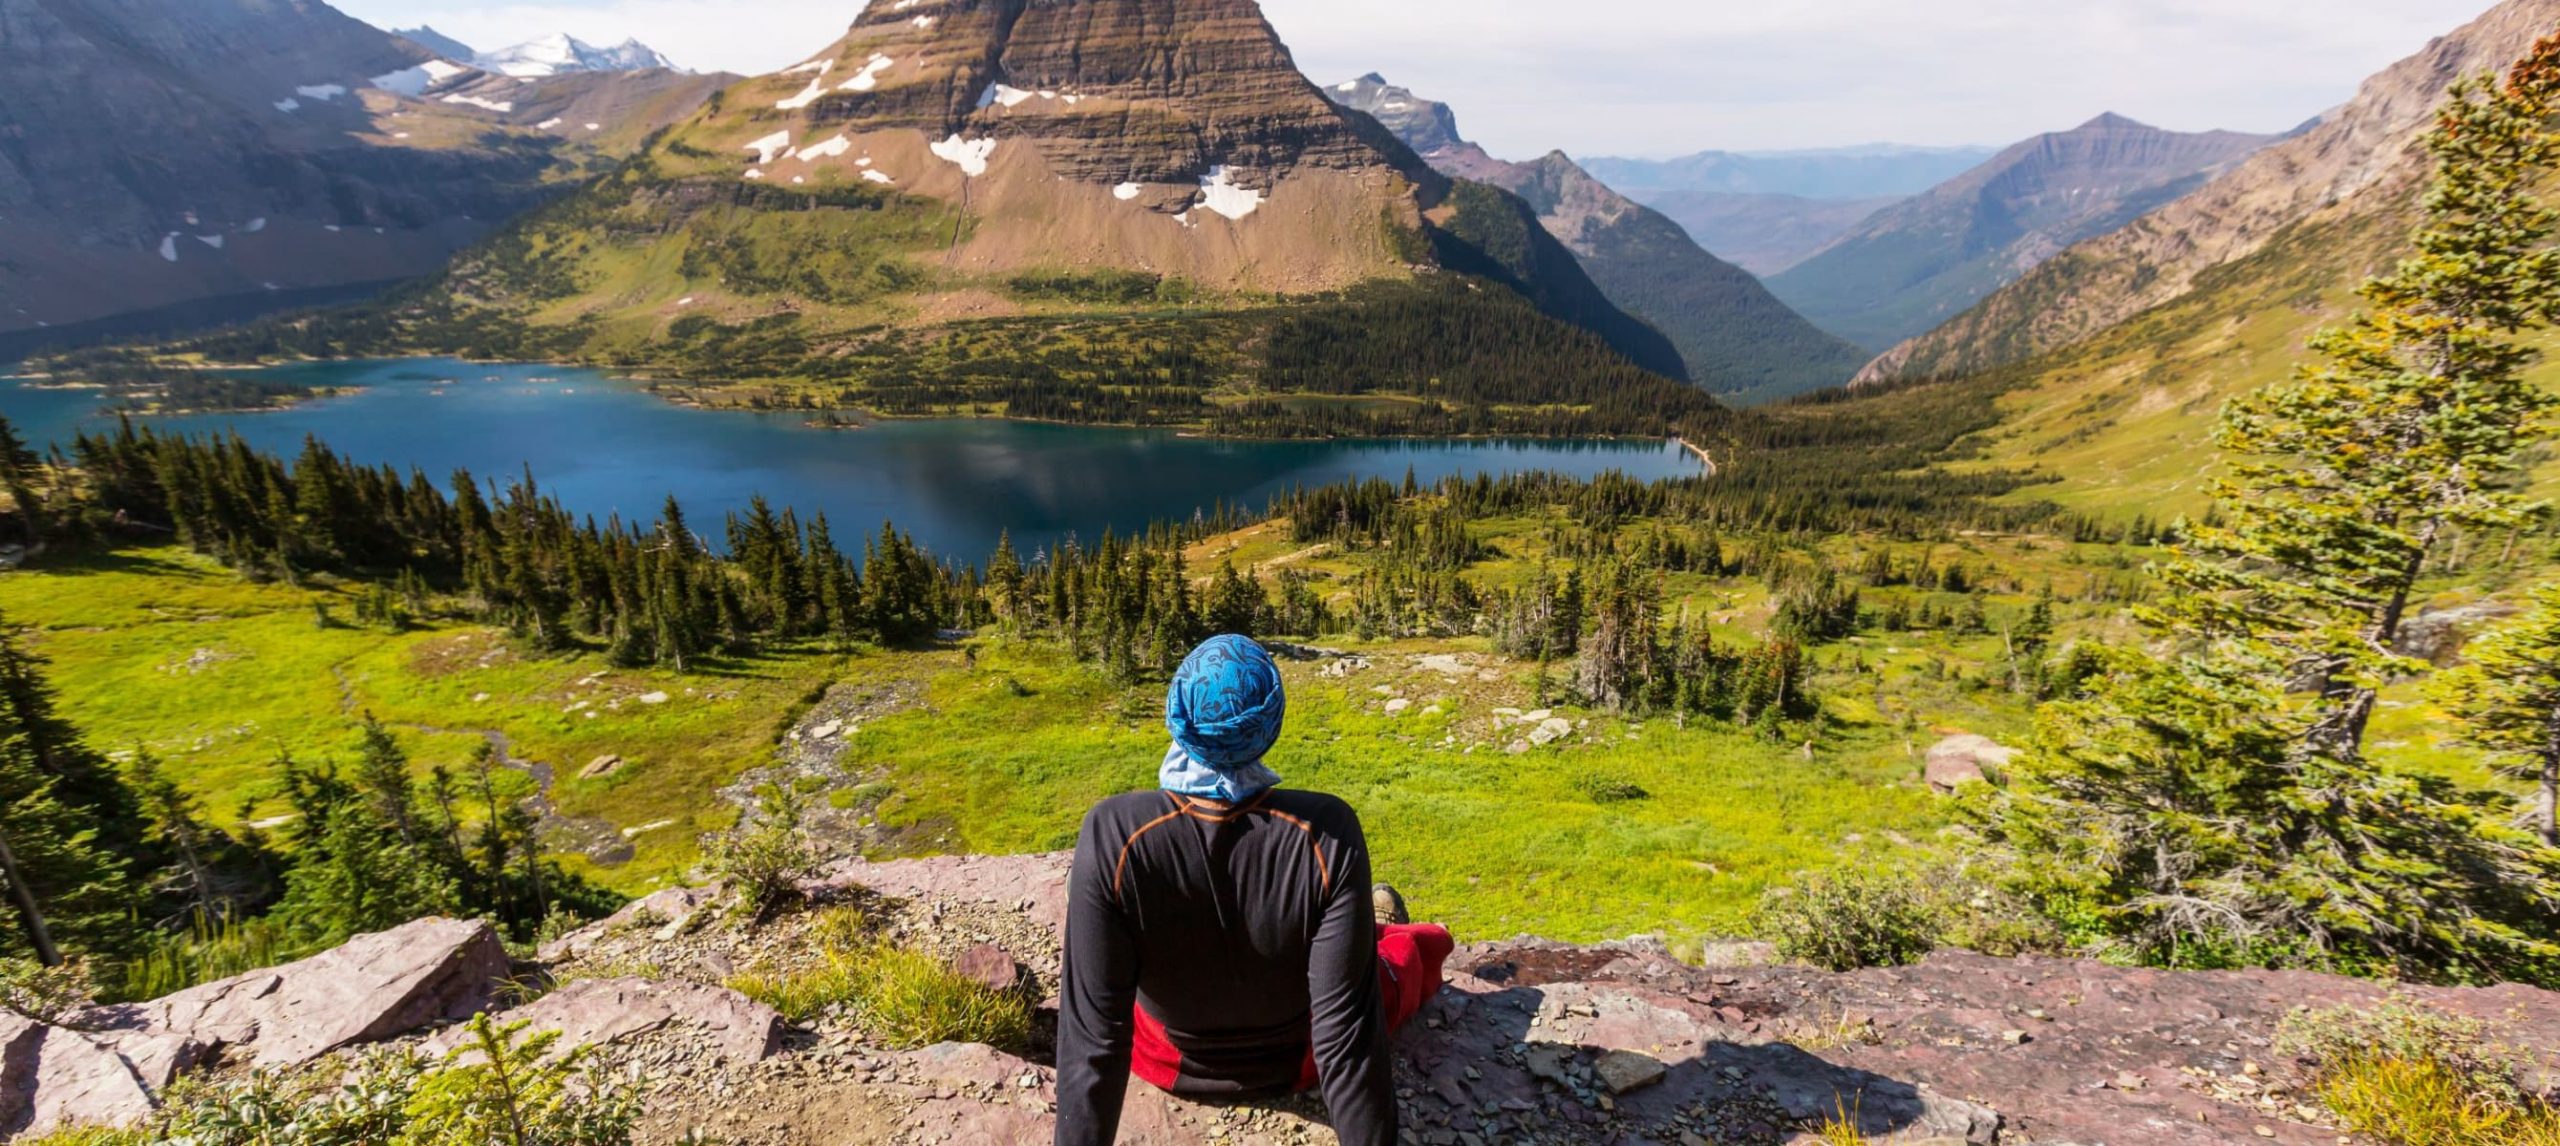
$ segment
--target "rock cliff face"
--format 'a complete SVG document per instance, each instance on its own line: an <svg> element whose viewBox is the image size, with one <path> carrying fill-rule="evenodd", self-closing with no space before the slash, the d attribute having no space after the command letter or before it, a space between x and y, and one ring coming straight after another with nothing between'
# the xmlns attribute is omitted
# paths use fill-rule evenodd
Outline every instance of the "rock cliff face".
<svg viewBox="0 0 2560 1146"><path fill-rule="evenodd" d="M1448 105L1422 98L1373 74L1325 88L1326 97L1375 119L1444 175L1503 188L1526 202L1544 230L1566 246L1608 300L1667 335L1692 381L1733 401L1767 400L1843 384L1864 355L1854 347L1819 331L1776 299L1748 273L1709 254L1672 220L1614 191L1559 150L1527 164L1499 160L1464 138Z"/></svg>
<svg viewBox="0 0 2560 1146"><path fill-rule="evenodd" d="M945 262L963 271L1050 267L1113 267L1179 275L1212 286L1298 292L1336 288L1403 268L1388 227L1418 229L1442 182L1408 155L1335 111L1302 76L1252 0L906 0L870 5L841 41L802 63L729 90L718 110L683 130L682 142L734 158L728 177L805 186L857 181L956 202L980 222Z"/></svg>
<svg viewBox="0 0 2560 1146"><path fill-rule="evenodd" d="M0 264L0 333L41 329L211 297L320 288L421 274L502 219L540 200L587 159L692 110L680 96L648 110L656 122L639 125L594 118L535 128L545 118L510 118L553 100L538 88L481 91L481 74L436 60L427 49L344 16L317 0L0 0ZM659 95L684 87L689 78L667 77L639 85ZM713 85L690 80L695 104ZM632 108L654 101L616 97Z"/></svg>
<svg viewBox="0 0 2560 1146"><path fill-rule="evenodd" d="M1860 384L1968 374L2072 345L2190 291L2205 272L2251 256L2294 228L2407 213L2429 169L2418 143L2448 85L2464 76L2502 69L2560 24L2560 1L2506 0L2476 20L2366 81L2352 101L2301 133L2254 155L2200 188L2113 232L2087 240L1940 327L1891 349L1860 373Z"/></svg>
<svg viewBox="0 0 2560 1146"><path fill-rule="evenodd" d="M1827 248L1770 280L1770 289L1826 329L1877 350L1936 326L2080 239L2107 232L2199 185L2223 168L2274 141L2272 137L2229 132L2182 133L2160 130L2111 114L2075 128L2026 140L1937 188L1876 212Z"/></svg>

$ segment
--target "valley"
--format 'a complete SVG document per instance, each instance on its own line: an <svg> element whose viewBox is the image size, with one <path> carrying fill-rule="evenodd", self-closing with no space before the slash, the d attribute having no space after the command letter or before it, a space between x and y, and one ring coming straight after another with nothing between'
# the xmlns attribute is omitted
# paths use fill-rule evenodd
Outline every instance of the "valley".
<svg viewBox="0 0 2560 1146"><path fill-rule="evenodd" d="M378 29L316 0L0 0L0 847L0 1139L16 1146L803 1146L1108 1140L1131 1072L1122 1142L2011 1146L2552 1146L2559 1123L2560 885L2560 0L2506 0L2385 66L2271 20L2263 50L2364 85L2306 123L2270 76L2158 77L2167 24L2239 33L2229 12L2036 18L2124 41L2081 79L2136 103L2002 147L1841 146L1880 124L2020 128L2024 65L1842 77L1813 64L1916 34L1880 13L1660 13L1640 52L1611 20L1545 36L1506 88L1415 65L1375 29L1245 0L877 0L748 55L685 0L629 12L486 12L415 0ZM1196 1102L1202 1032L1315 1093ZM1895 99L1784 151L1701 150L1719 130L1755 139L1888 87ZM1168 990L1165 934L1207 952L1208 1003ZM1433 35L1490 68L1511 13ZM2259 91L2228 132L2193 123L2201 90ZM1250 1033L1189 1020L1282 1000ZM1611 138L1657 158L1575 157Z"/></svg>

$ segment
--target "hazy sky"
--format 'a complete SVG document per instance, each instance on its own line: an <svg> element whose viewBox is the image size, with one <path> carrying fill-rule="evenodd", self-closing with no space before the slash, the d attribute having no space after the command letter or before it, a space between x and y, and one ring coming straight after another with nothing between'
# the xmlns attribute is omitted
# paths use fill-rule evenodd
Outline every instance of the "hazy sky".
<svg viewBox="0 0 2560 1146"><path fill-rule="evenodd" d="M1263 0L1263 7L1312 79L1325 83L1371 71L1455 106L1465 133L1499 155L1524 158L1558 147L1583 155L1669 156L1701 150L1824 147L1874 142L2003 144L2113 111L2169 128L2281 131L2348 98L2359 80L2486 10L2486 0L1876 0ZM634 35L687 67L757 73L792 64L838 36L860 10L860 0L334 0L344 11L387 27L427 23L484 50L559 30L606 44Z"/></svg>

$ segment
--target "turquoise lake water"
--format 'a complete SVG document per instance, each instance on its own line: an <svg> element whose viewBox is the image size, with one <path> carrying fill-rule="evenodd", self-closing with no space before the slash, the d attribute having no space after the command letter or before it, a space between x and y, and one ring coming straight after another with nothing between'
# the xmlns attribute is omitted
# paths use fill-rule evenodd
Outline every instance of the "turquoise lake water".
<svg viewBox="0 0 2560 1146"><path fill-rule="evenodd" d="M441 484L456 467L501 480L527 467L542 487L577 512L652 521L667 494L676 494L699 529L717 538L721 518L761 492L775 507L828 513L840 542L892 520L939 555L979 561L1007 529L1026 552L1073 533L1091 539L1107 526L1125 531L1226 503L1261 509L1276 492L1358 478L1400 479L1409 467L1426 483L1447 475L1547 470L1589 477L1613 469L1643 480L1697 474L1702 466L1672 442L1446 441L1258 442L1186 438L1170 432L979 420L886 421L853 432L810 427L806 415L682 408L597 371L553 366L405 360L291 366L270 372L301 383L361 388L359 393L265 413L146 418L156 428L193 434L236 432L257 446L292 456L309 434L362 463L422 468ZM97 393L0 385L0 409L37 448L115 424L97 415Z"/></svg>

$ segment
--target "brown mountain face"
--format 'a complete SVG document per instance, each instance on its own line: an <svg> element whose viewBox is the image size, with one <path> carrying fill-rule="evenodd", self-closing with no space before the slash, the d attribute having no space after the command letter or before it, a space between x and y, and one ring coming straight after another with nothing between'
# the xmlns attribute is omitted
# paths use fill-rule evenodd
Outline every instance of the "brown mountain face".
<svg viewBox="0 0 2560 1146"><path fill-rule="evenodd" d="M2072 129L2027 140L1929 191L1878 211L1818 253L1770 279L1771 290L1825 329L1867 347L1884 348L1936 326L2081 239L2107 232L2201 184L2211 176L2272 142L2274 137L2222 131L2196 133L2166 132L2110 113Z"/></svg>
<svg viewBox="0 0 2560 1146"><path fill-rule="evenodd" d="M884 0L869 7L841 41L806 62L730 90L714 112L684 128L677 142L723 156L731 177L804 187L856 182L960 203L978 221L942 261L960 272L1101 266L1177 276L1212 288L1300 292L1334 289L1403 268L1390 230L1420 228L1422 210L1446 189L1440 177L1336 110L1306 82L1252 0L1115 0L1086 3L1034 3L1027 0Z"/></svg>
<svg viewBox="0 0 2560 1146"><path fill-rule="evenodd" d="M718 82L666 72L630 77L609 97L593 84L495 82L310 0L0 0L0 333L23 332L216 298L328 288L422 274L508 216L538 202L594 158L692 110Z"/></svg>
<svg viewBox="0 0 2560 1146"><path fill-rule="evenodd" d="M1527 164L1500 160L1462 137L1448 105L1422 98L1373 74L1325 88L1327 98L1374 118L1447 176L1502 188L1529 204L1542 228L1567 248L1606 300L1668 336L1693 382L1738 401L1768 400L1842 384L1865 355L1852 345L1824 334L1769 294L1752 275L1705 252L1677 223L1598 181L1560 150Z"/></svg>
<svg viewBox="0 0 2560 1146"><path fill-rule="evenodd" d="M2560 24L2560 0L2508 0L2477 20L2366 81L2353 101L2300 134L2265 149L2194 191L2116 230L2072 247L1938 328L1894 347L1859 373L1858 384L1965 375L2073 345L2192 290L2207 272L2257 253L2297 228L2407 210L2429 169L2418 143L2447 87L2462 76L2500 69Z"/></svg>

